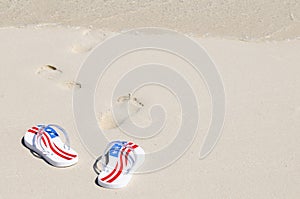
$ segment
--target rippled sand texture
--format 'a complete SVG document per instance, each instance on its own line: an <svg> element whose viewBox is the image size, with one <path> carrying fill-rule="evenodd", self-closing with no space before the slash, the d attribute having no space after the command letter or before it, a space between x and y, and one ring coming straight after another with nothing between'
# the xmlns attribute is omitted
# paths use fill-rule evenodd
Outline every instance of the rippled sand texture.
<svg viewBox="0 0 300 199"><path fill-rule="evenodd" d="M300 37L300 2L297 0L254 0L250 1L228 0L193 0L152 0L135 0L122 1L112 0L84 0L80 1L68 0L54 0L50 1L46 0L0 0L0 26L21 26L29 24L38 24L42 23L49 24L59 24L75 26L88 26L115 31L144 26L156 26L174 29L186 33L196 36L207 37L207 36L231 38L243 40L272 40L295 39Z"/></svg>

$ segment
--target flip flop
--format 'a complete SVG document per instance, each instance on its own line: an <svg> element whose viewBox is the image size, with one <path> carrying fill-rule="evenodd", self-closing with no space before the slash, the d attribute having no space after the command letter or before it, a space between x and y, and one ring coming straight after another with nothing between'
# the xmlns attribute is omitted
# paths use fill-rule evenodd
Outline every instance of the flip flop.
<svg viewBox="0 0 300 199"><path fill-rule="evenodd" d="M57 125L53 124L47 125L41 125L33 126L32 128L28 129L23 138L25 146L31 150L36 153L50 164L56 167L67 167L76 164L78 161L78 154L74 150L70 148L68 135L64 129ZM58 132L62 132L65 137L65 143L63 143L59 136Z"/></svg>
<svg viewBox="0 0 300 199"><path fill-rule="evenodd" d="M98 174L97 181L100 186L107 188L121 188L126 186L130 182L132 175L134 171L141 166L144 161L145 157L145 153L143 149L139 146L133 142L119 141L114 141L109 144L104 153L104 154L97 159L94 166L101 160L103 170L100 172L96 166L95 170L96 170Z"/></svg>

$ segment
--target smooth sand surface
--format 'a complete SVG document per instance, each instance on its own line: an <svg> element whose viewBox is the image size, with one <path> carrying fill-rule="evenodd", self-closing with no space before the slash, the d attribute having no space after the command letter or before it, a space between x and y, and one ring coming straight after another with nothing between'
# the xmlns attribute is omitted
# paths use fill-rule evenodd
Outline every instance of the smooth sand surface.
<svg viewBox="0 0 300 199"><path fill-rule="evenodd" d="M11 1L3 0L0 3L0 27L13 26L23 26L26 24L58 24L85 27L91 26L91 27L116 31L138 27L151 26L168 28L201 37L208 36L232 38L237 38L243 40L293 39L300 36L300 2L297 0L253 0L249 1L231 0L133 0L120 1L116 0L83 0L79 1L69 0L15 0Z"/></svg>
<svg viewBox="0 0 300 199"><path fill-rule="evenodd" d="M300 133L300 93L300 67L300 40L295 40L275 42L253 43L231 40L203 38L197 40L206 50L216 65L223 79L226 92L227 107L226 120L222 136L212 153L205 159L199 160L200 147L209 125L211 111L209 95L201 77L194 77L191 70L182 71L196 84L199 101L199 110L201 114L199 131L194 142L183 157L167 168L153 173L135 175L127 187L119 190L110 190L99 187L95 182L97 176L92 167L95 159L86 150L81 142L74 122L72 106L72 88L81 89L75 81L80 66L96 43L113 34L101 31L90 31L86 29L57 27L49 28L26 27L21 29L15 28L0 29L0 38L1 69L0 78L0 133L1 137L0 192L0 199L17 198L31 199L38 198L182 198L263 198L281 198L298 199L300 195ZM37 123L56 123L62 125L69 133L72 147L79 153L79 163L73 167L62 169L55 168L35 157L20 143L26 129ZM172 128L176 128L176 117L177 106L169 101L170 120L162 134L154 142L167 144L173 134ZM169 97L162 90L159 98L148 95L156 91L153 88L146 92L137 94L140 100L147 105L158 100L164 101ZM96 111L105 110L109 104L109 98L105 98L105 94L97 92ZM157 149L153 144L153 139L137 141L149 152ZM46 65L51 65L62 71L57 73L41 73ZM125 138L127 136L116 130L107 133L108 138ZM104 82L111 78L111 85L116 77L107 76ZM109 92L109 88L101 90L101 82L100 91Z"/></svg>

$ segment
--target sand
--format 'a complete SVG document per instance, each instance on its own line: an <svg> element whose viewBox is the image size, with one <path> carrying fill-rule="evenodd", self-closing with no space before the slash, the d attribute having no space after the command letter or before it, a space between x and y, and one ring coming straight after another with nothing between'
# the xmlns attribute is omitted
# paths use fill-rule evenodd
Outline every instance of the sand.
<svg viewBox="0 0 300 199"><path fill-rule="evenodd" d="M84 0L75 2L72 0L30 0L10 1L2 0L0 3L0 27L13 26L23 26L27 24L46 24L50 26L56 24L86 27L90 26L96 29L104 29L112 31L119 31L136 27L151 26L155 26L173 29L196 36L207 37L235 38L243 40L272 40L293 39L299 37L300 31L300 3L296 0L254 0L250 1L228 0L162 0L153 0L149 1L139 0L120 1L112 0Z"/></svg>
<svg viewBox="0 0 300 199"><path fill-rule="evenodd" d="M199 150L209 125L211 110L209 95L201 77L194 77L190 70L183 71L186 75L190 75L190 81L198 84L199 110L201 114L200 126L195 140L184 156L167 168L152 173L135 175L127 187L119 190L110 190L99 187L95 182L97 176L93 169L95 158L88 153L82 143L74 122L72 104L72 89L83 89L76 80L78 70L94 45L114 33L102 31L92 31L85 28L47 27L30 26L25 28L4 28L0 30L1 56L0 91L0 113L1 157L0 174L2 179L0 183L0 198L84 198L228 198L299 198L300 174L300 133L300 103L299 86L300 40L292 40L254 43L234 40L211 38L193 38L203 46L214 61L223 79L226 95L226 120L221 138L212 153L203 160L199 159ZM56 123L62 125L69 133L72 147L79 153L79 161L77 165L64 169L58 169L33 156L20 142L26 130L36 123ZM157 149L154 143L169 143L176 129L178 109L175 102L169 99L168 93L160 92L159 98L152 94L156 92L154 88L149 88L145 92L137 93L137 97L146 105L158 101L170 103L166 107L171 116L162 134L150 140L137 140L148 153ZM96 96L96 112L100 113L110 107L110 98L105 94L109 92L109 86L105 90L105 80L112 84L117 77L107 75ZM105 133L109 139L127 138L129 137L117 130ZM145 113L137 117L148 118ZM56 70L50 69L46 65L54 66ZM112 69L111 74L119 74ZM142 57L137 61L143 61Z"/></svg>

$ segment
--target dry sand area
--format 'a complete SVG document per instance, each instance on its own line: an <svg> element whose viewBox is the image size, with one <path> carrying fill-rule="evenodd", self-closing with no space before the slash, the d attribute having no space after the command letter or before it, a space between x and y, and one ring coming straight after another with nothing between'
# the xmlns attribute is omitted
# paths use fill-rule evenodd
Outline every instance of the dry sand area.
<svg viewBox="0 0 300 199"><path fill-rule="evenodd" d="M250 1L228 0L151 0L130 0L126 1L106 0L85 0L81 1L65 0L61 1L57 0L50 1L44 0L0 0L0 26L23 26L26 24L56 24L76 26L91 26L95 28L106 29L116 31L138 27L145 27L151 26L168 28L191 34L196 36L207 37L236 38L244 40L286 39L299 37L300 15L300 2L297 0L254 0Z"/></svg>
<svg viewBox="0 0 300 199"><path fill-rule="evenodd" d="M8 1L0 0L0 52L1 56L0 89L0 132L1 138L0 163L0 199L21 198L25 199L44 198L190 198L250 198L279 198L299 199L300 195L300 92L300 1L283 1L207 1L88 1L40 1L34 0ZM129 185L125 188L113 190L100 187L94 182L97 176L93 169L95 158L89 154L81 140L74 119L72 101L73 89L87 89L75 79L82 64L97 44L125 30L142 26L155 26L173 29L190 36L204 48L215 64L222 78L226 96L226 113L224 126L221 137L213 151L205 159L199 160L200 147L209 127L212 108L209 93L201 76L196 76L192 69L163 54L151 51L129 55L112 65L98 85L95 96L95 112L97 117L111 106L112 86L116 84L119 77L133 66L138 65L150 57L163 61L181 71L195 88L198 101L198 109L201 114L197 135L191 146L181 158L168 167L155 172L134 175ZM68 168L56 168L34 156L22 145L21 140L26 130L32 126L41 123L56 123L64 127L69 133L71 145L79 154L79 163ZM158 149L157 145L169 145L176 134L181 109L169 93L160 88L150 87L136 93L136 97L144 103L143 109L147 110L151 104L159 103L164 104L169 117L160 135L147 139L133 139L149 153ZM131 138L117 129L105 131L105 136L110 140ZM132 118L141 125L151 122L146 111Z"/></svg>

